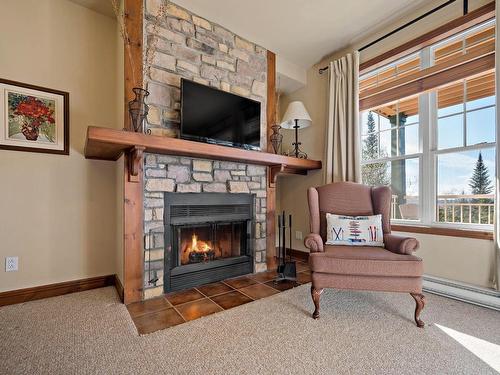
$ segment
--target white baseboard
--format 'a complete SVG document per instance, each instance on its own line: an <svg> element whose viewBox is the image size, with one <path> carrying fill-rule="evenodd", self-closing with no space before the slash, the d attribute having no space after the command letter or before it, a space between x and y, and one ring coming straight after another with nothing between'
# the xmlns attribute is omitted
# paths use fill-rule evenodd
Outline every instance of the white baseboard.
<svg viewBox="0 0 500 375"><path fill-rule="evenodd" d="M424 291L469 303L496 310L500 311L500 292L492 289L483 288L432 276L424 276L423 285Z"/></svg>

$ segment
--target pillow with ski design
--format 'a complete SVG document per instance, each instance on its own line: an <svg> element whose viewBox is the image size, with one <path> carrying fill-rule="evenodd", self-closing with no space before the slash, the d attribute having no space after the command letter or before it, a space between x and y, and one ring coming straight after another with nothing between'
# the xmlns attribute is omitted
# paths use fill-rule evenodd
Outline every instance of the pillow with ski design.
<svg viewBox="0 0 500 375"><path fill-rule="evenodd" d="M362 216L351 216L339 215L326 213L327 227L327 239L326 244L333 245L366 246L384 246L383 240L382 221L382 215Z"/></svg>

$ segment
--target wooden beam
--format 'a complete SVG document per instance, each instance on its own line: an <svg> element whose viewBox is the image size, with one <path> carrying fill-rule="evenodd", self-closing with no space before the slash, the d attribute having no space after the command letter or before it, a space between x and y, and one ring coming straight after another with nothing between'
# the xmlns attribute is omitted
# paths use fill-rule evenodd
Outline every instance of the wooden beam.
<svg viewBox="0 0 500 375"><path fill-rule="evenodd" d="M267 168L267 174L268 182L266 188L266 197L267 201L266 214L266 260L275 257L276 253L275 227L276 221L275 211L276 209L276 189L274 183L272 185L270 180L274 180L272 165ZM269 154L273 152L272 144L269 141L269 136L273 133L271 128L276 122L276 108L277 104L276 99L276 57L274 53L270 51L267 51L267 122L266 131L267 150Z"/></svg>
<svg viewBox="0 0 500 375"><path fill-rule="evenodd" d="M143 272L143 190L142 158L138 158L144 150L140 149L134 153L126 153L124 159L124 207L123 211L124 219L124 274L123 287L124 303L127 304L142 300ZM124 89L125 112L124 116L125 124L125 129L132 130L128 110L128 102L134 98L132 87L143 87L143 0L124 0L125 29L129 37L124 46L124 74L125 78Z"/></svg>
<svg viewBox="0 0 500 375"><path fill-rule="evenodd" d="M135 149L141 149L143 152L203 158L215 160L221 160L234 161L266 166L282 164L290 168L303 170L320 169L322 164L320 160L302 159L271 153L247 150L174 138L150 135L108 128L94 127L90 126L87 130L87 138L85 152L86 159L116 160L125 152Z"/></svg>
<svg viewBox="0 0 500 375"><path fill-rule="evenodd" d="M277 120L276 115L277 104L276 97L276 56L272 51L267 51L267 115L266 137L267 147L267 152L272 153L273 149L271 142L269 141L269 137L272 133L272 126L276 124Z"/></svg>
<svg viewBox="0 0 500 375"><path fill-rule="evenodd" d="M438 42L478 24L495 17L495 2L493 1L463 16L453 20L435 29L399 46L360 64L360 75L364 74L368 72L400 58L411 54L425 47Z"/></svg>
<svg viewBox="0 0 500 375"><path fill-rule="evenodd" d="M124 207L123 211L124 217L124 278L123 282L124 294L124 303L128 304L142 300L143 284L143 191L142 164L141 162L139 174L140 178L135 182L129 180L130 164L131 155L124 159Z"/></svg>
<svg viewBox="0 0 500 375"><path fill-rule="evenodd" d="M124 42L124 96L124 102L125 114L124 118L125 124L125 128L133 131L128 112L128 102L134 99L134 95L132 89L135 87L143 88L143 0L124 0L124 28L128 37Z"/></svg>

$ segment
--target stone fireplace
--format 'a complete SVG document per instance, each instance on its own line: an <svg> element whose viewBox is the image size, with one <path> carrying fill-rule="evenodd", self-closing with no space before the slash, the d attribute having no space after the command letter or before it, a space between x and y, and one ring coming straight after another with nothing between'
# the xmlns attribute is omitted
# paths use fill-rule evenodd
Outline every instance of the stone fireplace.
<svg viewBox="0 0 500 375"><path fill-rule="evenodd" d="M266 193L267 179L265 166L223 161L216 161L167 155L147 154L144 163L144 231L145 235L144 264L144 300L165 293L244 274L266 270L266 218L267 198Z"/></svg>

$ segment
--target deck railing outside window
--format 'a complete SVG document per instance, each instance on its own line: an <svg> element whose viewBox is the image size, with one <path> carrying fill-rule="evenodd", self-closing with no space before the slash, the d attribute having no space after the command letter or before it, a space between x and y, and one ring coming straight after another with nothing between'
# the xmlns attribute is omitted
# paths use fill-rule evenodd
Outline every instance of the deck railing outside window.
<svg viewBox="0 0 500 375"><path fill-rule="evenodd" d="M437 198L436 221L444 223L455 223L478 224L490 225L494 224L494 194L470 195L461 195L439 195ZM392 195L391 219L418 220L419 216L418 209L418 204L413 202L418 202L418 197L405 196L403 201L407 202L400 205L398 195Z"/></svg>

